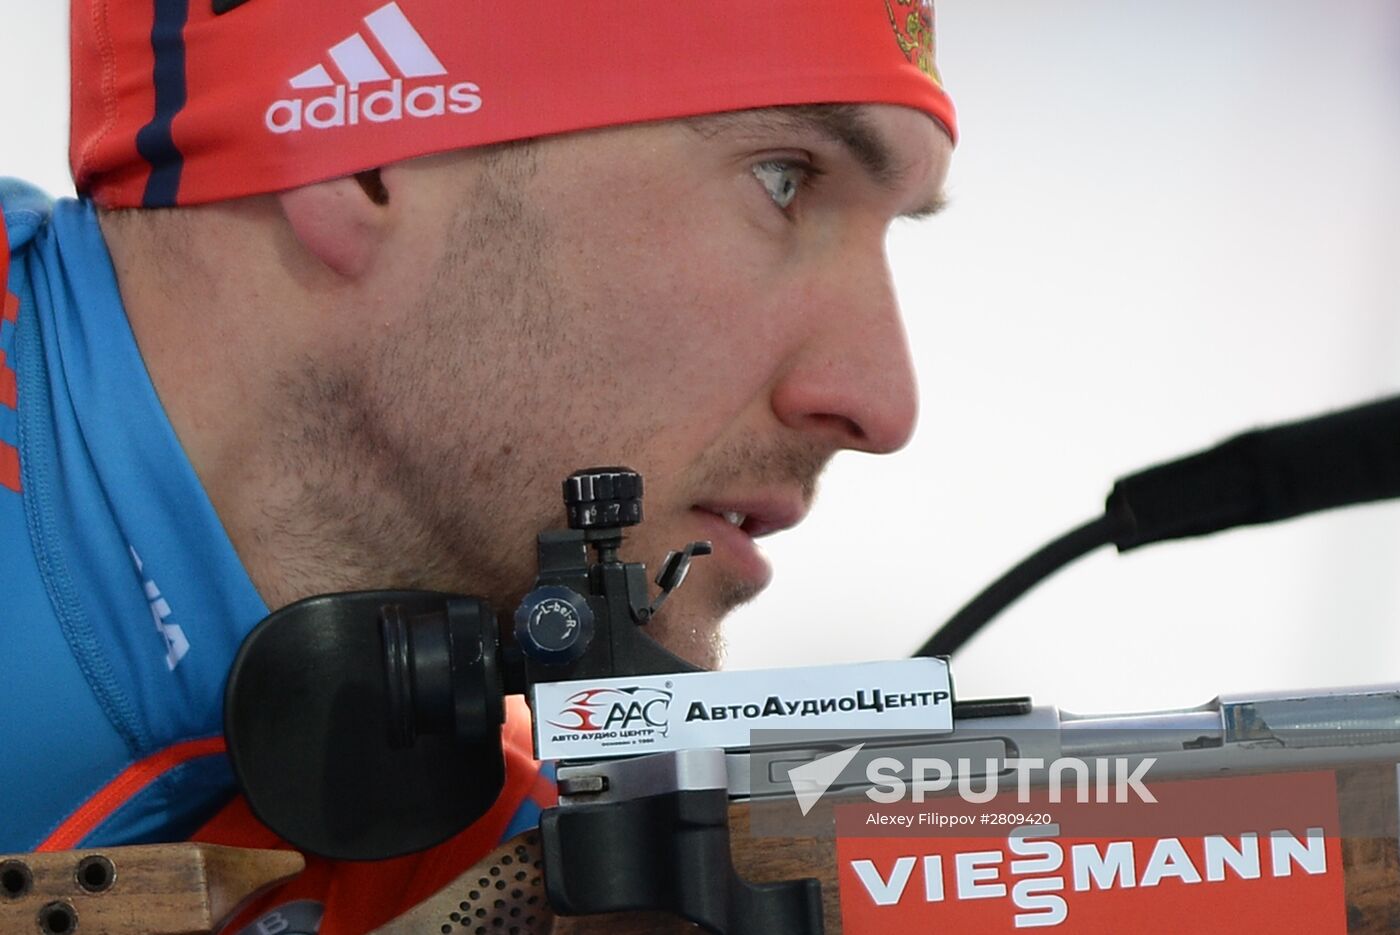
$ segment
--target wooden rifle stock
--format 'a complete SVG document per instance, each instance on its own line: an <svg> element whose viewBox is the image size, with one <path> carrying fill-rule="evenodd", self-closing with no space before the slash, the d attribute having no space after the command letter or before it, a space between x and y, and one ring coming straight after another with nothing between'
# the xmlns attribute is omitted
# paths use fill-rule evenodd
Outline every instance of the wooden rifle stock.
<svg viewBox="0 0 1400 935"><path fill-rule="evenodd" d="M243 849L199 844L144 845L0 856L0 932L52 935L107 933L114 935L203 935L214 930L246 901L270 887L298 875L306 864L301 854L292 851Z"/></svg>
<svg viewBox="0 0 1400 935"><path fill-rule="evenodd" d="M244 900L301 871L301 856L288 851L248 851L197 844L177 844L0 856L0 932L102 932L111 935L193 935L213 932ZM545 900L538 835L532 831L507 842L419 906L376 930L372 935L437 935L445 931L516 932L520 935L664 935L699 931L695 926L663 913L625 913L571 918L554 916ZM815 876L822 883L826 934L840 935L842 924L834 838L752 836L749 804L740 801L729 808L735 870L753 883ZM1348 935L1382 935L1400 930L1400 848L1395 834L1369 837L1344 836L1342 843ZM1399 829L1396 765L1382 762L1336 770L1341 827ZM1181 898L1183 918L1190 912L1189 897ZM1077 928L1071 923L1060 930L1072 934ZM110 862L110 872L96 857Z"/></svg>
<svg viewBox="0 0 1400 935"><path fill-rule="evenodd" d="M541 860L539 836L532 831L511 840L431 898L371 935L437 935L447 926L456 927L465 921L478 920L487 932L506 930L526 917L538 917L540 928L519 927L520 935L668 935L701 931L696 926L667 913L637 912L574 917L556 916L546 911L542 918L534 907L546 905L543 881L539 871ZM801 877L816 877L822 881L827 932L840 932L839 895L836 884L836 866L833 842L810 838L755 838L749 834L749 803L741 802L730 805L729 815L736 870L750 881L775 881ZM504 869L528 863L532 870L523 889L512 886L495 891L492 872L507 858L514 862ZM500 916L504 929L491 924Z"/></svg>

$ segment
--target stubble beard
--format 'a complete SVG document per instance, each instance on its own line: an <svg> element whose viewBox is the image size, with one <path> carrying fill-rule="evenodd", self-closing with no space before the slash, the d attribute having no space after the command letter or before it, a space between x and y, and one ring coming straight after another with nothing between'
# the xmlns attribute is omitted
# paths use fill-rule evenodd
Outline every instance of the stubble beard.
<svg viewBox="0 0 1400 935"><path fill-rule="evenodd" d="M523 341L531 354L549 354L556 304L552 289L528 262L543 249L544 228L511 189L509 174L529 168L501 157L464 198L441 260L396 332L350 339L350 352L310 362L278 377L285 407L281 472L289 488L265 512L271 539L296 546L284 550L280 572L295 595L358 588L419 588L477 595L502 610L533 563L533 531L558 525L558 495L544 500L525 466L531 445L501 413L528 410L539 402L528 398L492 398L494 387L519 385L508 360L488 352Z"/></svg>
<svg viewBox="0 0 1400 935"><path fill-rule="evenodd" d="M595 424L600 416L580 400L577 411L559 410L558 398L540 399L516 369L526 365L565 384L586 375L550 367L566 338L570 309L542 264L550 249L547 221L516 193L522 173L530 173L529 155L508 154L488 170L463 200L447 250L407 320L412 326L386 340L382 335L337 359L311 361L275 377L287 405L275 430L281 437L280 491L264 505L262 539L273 546L276 583L267 603L279 607L305 596L344 590L403 588L469 594L486 599L506 621L536 574L536 535L565 525L559 484L566 474L585 465L562 454L553 469L539 465L540 450L560 441L514 425L509 413L554 413L555 430L567 438L573 426ZM688 586L675 596L649 629L650 635L690 662L707 667L717 666L724 651L718 621L754 593L735 581L711 587ZM611 442L618 451L640 450L646 431ZM657 562L666 554L644 555L624 548L624 559Z"/></svg>

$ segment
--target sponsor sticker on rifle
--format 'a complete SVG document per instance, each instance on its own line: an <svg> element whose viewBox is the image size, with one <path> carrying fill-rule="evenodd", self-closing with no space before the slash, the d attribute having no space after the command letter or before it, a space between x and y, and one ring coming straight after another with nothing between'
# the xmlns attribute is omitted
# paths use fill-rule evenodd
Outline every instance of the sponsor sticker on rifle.
<svg viewBox="0 0 1400 935"><path fill-rule="evenodd" d="M847 935L926 931L1012 933L1040 927L1068 933L1130 932L1134 935L1233 935L1240 932L1307 932L1311 935L1343 935L1347 924L1335 773L1312 772L1153 783L1154 802L1056 802L1041 794L1027 804L1008 797L975 804L952 797L928 798L918 805L873 806L868 802L837 807L839 877L843 926ZM962 833L911 837L905 819L912 814L915 826L964 826ZM887 836L872 818L881 807L891 811L901 832ZM996 819L1007 813L1035 814L1042 823L1010 827ZM1109 827L1100 820L1105 810L1119 812ZM1209 829L1200 822L1201 815L1215 816Z"/></svg>
<svg viewBox="0 0 1400 935"><path fill-rule="evenodd" d="M951 682L946 661L923 658L849 665L723 672L705 672L536 684L534 691L536 754L541 759L608 758L695 748L746 749L754 729L809 728L828 730L905 730L927 734L953 731Z"/></svg>

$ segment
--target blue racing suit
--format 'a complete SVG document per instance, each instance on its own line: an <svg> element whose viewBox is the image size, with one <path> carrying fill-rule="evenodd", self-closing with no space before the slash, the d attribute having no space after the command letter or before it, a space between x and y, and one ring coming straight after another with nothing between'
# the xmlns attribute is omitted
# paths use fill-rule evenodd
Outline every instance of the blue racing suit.
<svg viewBox="0 0 1400 935"><path fill-rule="evenodd" d="M0 335L0 446L0 520L0 790L0 851L34 850L119 775L142 787L81 829L69 824L68 846L181 839L231 798L234 783L226 758L197 741L220 737L224 675L244 635L267 613L162 409L127 321L94 207L86 201L52 201L30 186L2 179L0 211L6 238L0 268L6 310Z"/></svg>

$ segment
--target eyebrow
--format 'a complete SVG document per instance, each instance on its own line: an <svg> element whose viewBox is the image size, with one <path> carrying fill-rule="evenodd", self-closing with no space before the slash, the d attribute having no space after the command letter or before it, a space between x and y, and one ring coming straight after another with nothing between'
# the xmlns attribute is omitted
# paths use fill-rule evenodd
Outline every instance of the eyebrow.
<svg viewBox="0 0 1400 935"><path fill-rule="evenodd" d="M709 138L726 131L765 133L804 131L814 133L844 148L877 184L888 191L897 189L906 175L896 163L892 148L861 114L857 104L823 104L774 107L705 115L686 121L701 135ZM941 212L947 205L946 197L940 192L918 207L901 213L899 217L920 220Z"/></svg>

